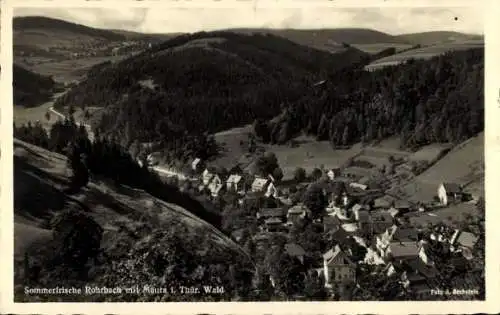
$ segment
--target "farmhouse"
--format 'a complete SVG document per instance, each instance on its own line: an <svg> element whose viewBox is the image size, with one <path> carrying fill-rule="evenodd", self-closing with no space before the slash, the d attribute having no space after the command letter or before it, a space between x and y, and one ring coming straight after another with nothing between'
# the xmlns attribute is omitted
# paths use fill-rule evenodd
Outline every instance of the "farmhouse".
<svg viewBox="0 0 500 315"><path fill-rule="evenodd" d="M442 183L438 188L438 196L441 203L446 206L447 205L451 202L453 202L462 201L463 195L462 189L461 186L455 183Z"/></svg>
<svg viewBox="0 0 500 315"><path fill-rule="evenodd" d="M278 232L283 229L283 219L280 217L273 217L269 218L264 221L265 225L264 229L268 232Z"/></svg>
<svg viewBox="0 0 500 315"><path fill-rule="evenodd" d="M227 190L230 191L238 192L242 190L242 176L237 174L233 174L231 175L230 175L226 182Z"/></svg>
<svg viewBox="0 0 500 315"><path fill-rule="evenodd" d="M286 217L287 211L283 208L263 208L258 211L256 215L258 220L259 219L265 219L263 220L270 218L279 218L283 221Z"/></svg>
<svg viewBox="0 0 500 315"><path fill-rule="evenodd" d="M334 283L344 283L355 282L355 265L341 249L337 244L333 249L331 249L324 254L323 255L323 272L325 279L325 287L331 288Z"/></svg>

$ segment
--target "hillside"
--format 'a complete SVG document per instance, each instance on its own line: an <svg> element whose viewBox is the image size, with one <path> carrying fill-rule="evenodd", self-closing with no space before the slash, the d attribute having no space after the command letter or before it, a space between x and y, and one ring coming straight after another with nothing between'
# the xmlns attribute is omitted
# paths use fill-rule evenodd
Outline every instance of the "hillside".
<svg viewBox="0 0 500 315"><path fill-rule="evenodd" d="M75 195L67 195L63 188L68 182L68 173L65 166L66 157L14 139L14 212L15 218L14 237L15 260L19 269L27 251L30 260L42 263L52 255L50 249L53 243L50 223L56 214L69 210L84 212L96 221L104 230L101 252L105 255L114 255L114 263L118 264L125 263L128 259L137 268L144 268L146 263L139 260L132 262L126 257L128 251L133 251L149 242L149 237L163 231L179 231L180 235L169 234L169 238L179 239L186 243L196 241L183 249L185 255L192 257L193 261L186 263L186 268L196 268L198 263L205 261L204 267L217 266L221 264L226 268L237 261L252 268L247 255L240 247L212 226L179 206L157 199L142 191L124 186L117 186L108 181L95 179L84 189ZM105 260L101 261L94 267L95 271L85 282L110 286L121 285L109 281L120 281L123 286L128 280L119 278L125 276L123 269L111 271L114 267ZM68 281L77 281L77 279L69 280L66 274L58 274L59 270L49 269L40 280L40 284L55 285L59 275ZM16 285L23 281L21 271L16 268ZM16 300L33 300L17 292ZM146 253L154 248L145 246ZM182 282L180 273L175 280ZM183 246L181 242L173 246ZM154 294L147 299L155 299ZM185 273L184 277L188 277L190 273ZM66 300L76 299L70 296ZM55 297L45 297L50 300ZM126 254L121 256L117 253Z"/></svg>
<svg viewBox="0 0 500 315"><path fill-rule="evenodd" d="M245 35L228 32L195 33L180 36L155 46L151 49L101 70L71 90L55 104L60 108L69 105L77 107L88 106L103 106L102 117L97 124L103 132L114 132L117 136L130 140L136 139L148 141L166 136L166 130L184 129L191 133L215 132L252 122L257 117L270 118L279 113L281 104L294 101L301 97L305 89L311 89L312 84L344 67L366 61L369 55L351 47L335 55L303 46L273 35Z"/></svg>
<svg viewBox="0 0 500 315"><path fill-rule="evenodd" d="M407 41L385 33L370 29L352 28L339 28L337 29L309 29L305 30L295 29L231 29L231 31L244 34L263 34L268 33L273 35L282 37L302 45L331 52L337 52L345 49L344 44L349 44L363 50L365 45L373 50L374 45L385 48L403 45L404 46L408 45Z"/></svg>
<svg viewBox="0 0 500 315"><path fill-rule="evenodd" d="M14 63L13 68L13 84L14 104L28 107L40 104L48 100L53 94L55 85L54 81L51 77L43 76L28 70Z"/></svg>
<svg viewBox="0 0 500 315"><path fill-rule="evenodd" d="M448 42L461 42L473 40L484 40L484 36L475 34L467 34L458 32L444 31L432 31L428 32L424 32L405 34L395 36L395 39L410 43L416 45L426 46L440 44Z"/></svg>

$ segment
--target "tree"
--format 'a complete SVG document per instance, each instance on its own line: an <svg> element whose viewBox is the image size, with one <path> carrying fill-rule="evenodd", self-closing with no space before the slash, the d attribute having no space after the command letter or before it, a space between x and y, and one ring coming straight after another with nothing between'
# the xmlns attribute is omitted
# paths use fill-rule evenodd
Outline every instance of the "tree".
<svg viewBox="0 0 500 315"><path fill-rule="evenodd" d="M57 253L64 263L75 269L81 270L88 260L96 257L99 251L103 233L102 227L91 217L78 209L71 208L56 215L51 223L54 233L54 240L57 241Z"/></svg>
<svg viewBox="0 0 500 315"><path fill-rule="evenodd" d="M314 168L311 174L311 179L315 181L319 180L323 174L322 173L321 169L317 168Z"/></svg>
<svg viewBox="0 0 500 315"><path fill-rule="evenodd" d="M75 191L88 184L89 180L89 171L85 162L86 155L82 152L81 148L78 148L76 144L72 144L69 151L68 156L68 160L69 166L72 171L71 182L71 190Z"/></svg>
<svg viewBox="0 0 500 315"><path fill-rule="evenodd" d="M294 180L297 182L303 182L306 178L306 172L304 168L299 167L295 169L294 176Z"/></svg>
<svg viewBox="0 0 500 315"><path fill-rule="evenodd" d="M276 167L272 173L273 178L278 182L279 182L283 179L284 175L283 170L279 167Z"/></svg>
<svg viewBox="0 0 500 315"><path fill-rule="evenodd" d="M311 210L313 218L317 218L321 217L324 212L327 205L327 200L323 192L321 185L315 184L310 185L305 194L304 199L304 204Z"/></svg>
<svg viewBox="0 0 500 315"><path fill-rule="evenodd" d="M45 113L45 117L47 121L50 121L50 113L48 111Z"/></svg>

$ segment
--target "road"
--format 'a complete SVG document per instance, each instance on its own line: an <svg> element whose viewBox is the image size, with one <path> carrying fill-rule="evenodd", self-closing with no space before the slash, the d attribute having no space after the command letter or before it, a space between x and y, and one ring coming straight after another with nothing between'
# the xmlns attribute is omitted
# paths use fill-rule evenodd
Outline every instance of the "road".
<svg viewBox="0 0 500 315"><path fill-rule="evenodd" d="M161 176L165 176L169 177L176 176L181 180L189 179L193 179L192 178L180 172L167 168L159 166L154 166L149 168L153 170L156 172ZM82 125L86 128L90 142L94 140L94 134L90 125L85 123L79 122L75 122L79 125ZM54 109L51 105L48 110L63 119L65 119L66 116L63 114Z"/></svg>

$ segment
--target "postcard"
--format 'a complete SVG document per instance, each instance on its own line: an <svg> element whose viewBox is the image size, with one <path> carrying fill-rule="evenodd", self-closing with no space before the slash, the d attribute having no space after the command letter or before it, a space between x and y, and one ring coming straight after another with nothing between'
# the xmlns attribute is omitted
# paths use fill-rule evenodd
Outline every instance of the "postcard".
<svg viewBox="0 0 500 315"><path fill-rule="evenodd" d="M222 313L227 314L498 313L499 254L495 188L498 183L498 118L500 89L499 44L496 32L500 3L479 1L115 1L2 1L1 90L1 210L2 282L1 309L13 313Z"/></svg>

